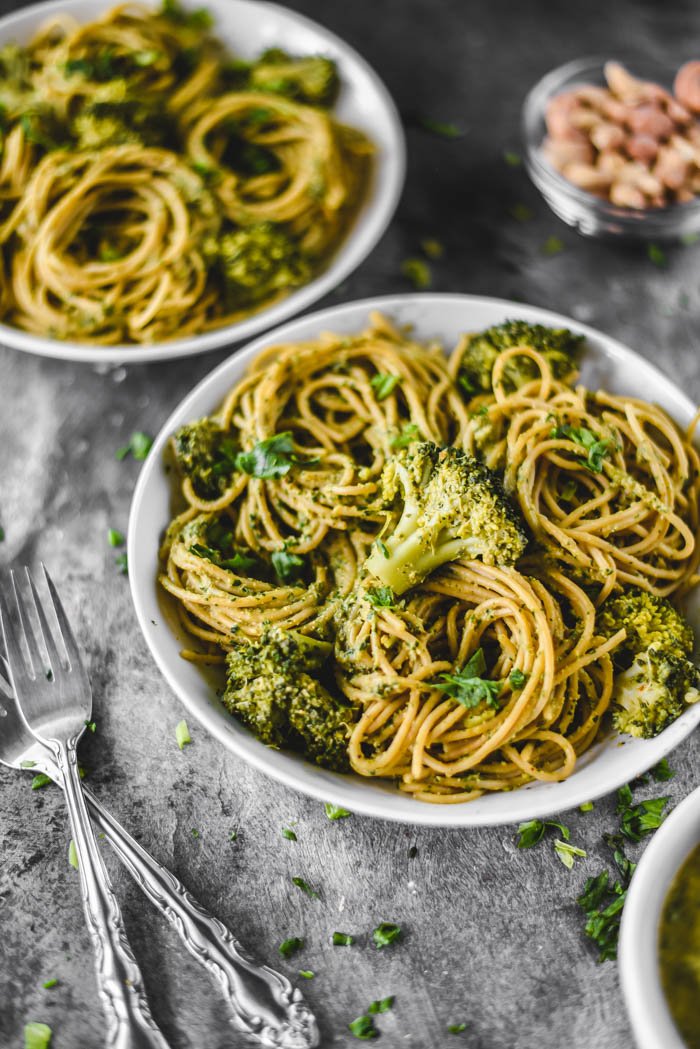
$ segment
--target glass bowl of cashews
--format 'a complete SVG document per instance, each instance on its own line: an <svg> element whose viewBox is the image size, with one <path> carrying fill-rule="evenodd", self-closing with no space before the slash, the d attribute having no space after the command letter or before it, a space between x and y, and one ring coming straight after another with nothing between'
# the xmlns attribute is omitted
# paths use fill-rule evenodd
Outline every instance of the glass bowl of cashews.
<svg viewBox="0 0 700 1049"><path fill-rule="evenodd" d="M585 58L568 63L548 74L531 89L522 108L526 169L554 213L585 235L655 239L677 238L700 232L700 61L690 61L676 69L659 67L646 60L621 62L599 58Z"/></svg>

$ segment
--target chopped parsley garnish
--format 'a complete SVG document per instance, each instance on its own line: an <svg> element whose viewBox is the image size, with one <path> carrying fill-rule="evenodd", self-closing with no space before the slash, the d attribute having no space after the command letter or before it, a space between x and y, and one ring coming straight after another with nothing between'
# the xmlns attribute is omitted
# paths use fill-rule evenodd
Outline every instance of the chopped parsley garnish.
<svg viewBox="0 0 700 1049"><path fill-rule="evenodd" d="M334 821L352 816L352 813L348 810L340 806L329 803L325 803L324 807L326 816L329 820Z"/></svg>
<svg viewBox="0 0 700 1049"><path fill-rule="evenodd" d="M550 235L542 246L542 251L545 255L552 256L561 253L564 249L565 246L562 240L558 236Z"/></svg>
<svg viewBox="0 0 700 1049"><path fill-rule="evenodd" d="M52 1036L52 1030L48 1025L38 1022L29 1022L24 1027L24 1049L49 1049Z"/></svg>
<svg viewBox="0 0 700 1049"><path fill-rule="evenodd" d="M383 922L372 931L372 938L375 944L378 949L386 947L396 941L401 936L401 927L393 923Z"/></svg>
<svg viewBox="0 0 700 1049"><path fill-rule="evenodd" d="M511 686L515 689L522 689L529 676L517 668L514 668L509 675L509 681Z"/></svg>
<svg viewBox="0 0 700 1049"><path fill-rule="evenodd" d="M294 582L300 578L304 565L304 559L300 556L289 552L285 549L274 551L271 555L271 560L273 568L277 576L284 583Z"/></svg>
<svg viewBox="0 0 700 1049"><path fill-rule="evenodd" d="M128 555L125 553L121 553L115 560L115 564L119 570L121 574L128 575Z"/></svg>
<svg viewBox="0 0 700 1049"><path fill-rule="evenodd" d="M401 272L413 285L418 290L429 288L432 282L432 274L429 266L423 259L412 257L404 260L401 265Z"/></svg>
<svg viewBox="0 0 700 1049"><path fill-rule="evenodd" d="M399 434L391 438L389 445L392 451L398 450L409 446L414 441L420 439L420 433L417 425L413 423L405 423Z"/></svg>
<svg viewBox="0 0 700 1049"><path fill-rule="evenodd" d="M502 682L485 679L480 676L486 671L486 663L483 651L480 647L474 652L463 669L452 674L445 673L441 675L441 682L431 686L443 691L468 709L472 709L483 702L492 707L498 708L498 697L502 689Z"/></svg>
<svg viewBox="0 0 700 1049"><path fill-rule="evenodd" d="M5 539L5 532L4 528L0 525L0 542L4 541Z"/></svg>
<svg viewBox="0 0 700 1049"><path fill-rule="evenodd" d="M335 931L332 935L332 944L335 946L351 946L354 942L354 937L350 934Z"/></svg>
<svg viewBox="0 0 700 1049"><path fill-rule="evenodd" d="M232 841L236 841L238 837L238 834L236 830L233 830L229 832L229 840Z"/></svg>
<svg viewBox="0 0 700 1049"><path fill-rule="evenodd" d="M45 989L51 989L58 985L58 978L50 978L42 983L42 987Z"/></svg>
<svg viewBox="0 0 700 1049"><path fill-rule="evenodd" d="M195 543L190 546L189 550L197 556L210 561L219 567L235 572L241 572L246 573L251 569L258 564L258 559L254 556L236 550L232 557L224 559L218 550L209 547L204 545Z"/></svg>
<svg viewBox="0 0 700 1049"><path fill-rule="evenodd" d="M382 540L378 539L375 542L377 547L385 558L389 559L390 555L385 543Z"/></svg>
<svg viewBox="0 0 700 1049"><path fill-rule="evenodd" d="M350 1023L348 1027L351 1033L359 1040L370 1040L379 1037L379 1032L375 1027L372 1018L366 1015L362 1015Z"/></svg>
<svg viewBox="0 0 700 1049"><path fill-rule="evenodd" d="M94 720L90 721L86 720L84 723L87 729L94 734L96 731L96 723Z"/></svg>
<svg viewBox="0 0 700 1049"><path fill-rule="evenodd" d="M568 870L572 869L574 864L575 857L585 858L587 854L584 850L574 846L567 842L557 839L554 842L554 852Z"/></svg>
<svg viewBox="0 0 700 1049"><path fill-rule="evenodd" d="M286 939L280 944L278 949L280 954L285 958L289 958L295 953L303 947L304 943L303 939L296 937L293 937Z"/></svg>
<svg viewBox="0 0 700 1049"><path fill-rule="evenodd" d="M590 801L583 803L579 806L580 811L584 813L594 810L594 803Z"/></svg>
<svg viewBox="0 0 700 1049"><path fill-rule="evenodd" d="M420 245L422 250L426 256L432 259L437 259L442 257L444 253L444 245L438 240L434 238L425 238L421 240Z"/></svg>
<svg viewBox="0 0 700 1049"><path fill-rule="evenodd" d="M205 8L200 8L192 10L188 10L181 6L178 0L163 0L161 11L162 15L174 23L184 25L194 29L204 30L210 28L213 23L213 18L210 12Z"/></svg>
<svg viewBox="0 0 700 1049"><path fill-rule="evenodd" d="M675 771L671 769L666 758L663 758L658 764L651 769L651 774L655 781L662 782L672 779L675 775Z"/></svg>
<svg viewBox="0 0 700 1049"><path fill-rule="evenodd" d="M180 750L183 750L184 746L192 742L188 727L186 720L183 719L176 725L175 732L176 741Z"/></svg>
<svg viewBox="0 0 700 1049"><path fill-rule="evenodd" d="M127 445L119 448L115 454L116 459L120 461L130 454L136 461L143 461L147 456L153 444L153 438L143 432L133 432Z"/></svg>
<svg viewBox="0 0 700 1049"><path fill-rule="evenodd" d="M318 462L318 457L304 458L295 453L291 430L281 433L257 442L249 452L238 452L235 459L235 466L238 470L256 478L267 479L285 476L294 465L308 465Z"/></svg>
<svg viewBox="0 0 700 1049"><path fill-rule="evenodd" d="M74 869L79 870L79 861L77 851L74 840L72 838L69 843L68 856L68 862Z"/></svg>
<svg viewBox="0 0 700 1049"><path fill-rule="evenodd" d="M456 123L439 121L426 116L420 116L419 121L420 125L426 130L443 138L454 139L461 137L465 133Z"/></svg>
<svg viewBox="0 0 700 1049"><path fill-rule="evenodd" d="M683 234L680 238L681 243L685 246L689 246L696 243L700 238L700 233L691 232L689 233Z"/></svg>
<svg viewBox="0 0 700 1049"><path fill-rule="evenodd" d="M31 790L38 790L52 783L52 779L47 775L43 773L39 773L32 778L31 785Z"/></svg>
<svg viewBox="0 0 700 1049"><path fill-rule="evenodd" d="M377 373L370 381L370 385L374 391L375 399L380 402L388 397L400 381L400 377L389 373Z"/></svg>
<svg viewBox="0 0 700 1049"><path fill-rule="evenodd" d="M647 254L650 261L655 265L662 268L667 265L667 258L665 253L656 243L650 243L647 248Z"/></svg>
<svg viewBox="0 0 700 1049"><path fill-rule="evenodd" d="M453 1034L459 1034L464 1032L467 1028L467 1024L463 1022L458 1024L451 1024L447 1026L448 1033Z"/></svg>
<svg viewBox="0 0 700 1049"><path fill-rule="evenodd" d="M315 975L314 971L310 970L299 970L299 975L305 979L314 979Z"/></svg>
<svg viewBox="0 0 700 1049"><path fill-rule="evenodd" d="M369 602L375 607L392 607L395 600L395 596L392 589L386 586L367 589L366 595Z"/></svg>
<svg viewBox="0 0 700 1049"><path fill-rule="evenodd" d="M641 838L651 833L659 827L665 818L664 810L670 799L669 797L662 797L643 801L636 805L632 805L632 795L630 787L626 786L618 790L618 799L617 812L620 817L620 832L624 837L633 842L639 842Z"/></svg>
<svg viewBox="0 0 700 1049"><path fill-rule="evenodd" d="M199 830L195 828L192 828L191 831L192 837L195 839L199 839L201 836Z"/></svg>
<svg viewBox="0 0 700 1049"><path fill-rule="evenodd" d="M510 214L517 222L527 222L533 219L534 215L534 211L528 206L523 203L515 203L510 209Z"/></svg>
<svg viewBox="0 0 700 1049"><path fill-rule="evenodd" d="M506 164L511 167L519 167L522 163L522 158L518 152L505 150L503 154L503 158Z"/></svg>
<svg viewBox="0 0 700 1049"><path fill-rule="evenodd" d="M124 535L116 529L110 528L108 532L108 542L111 547L121 547L124 543Z"/></svg>
<svg viewBox="0 0 700 1049"><path fill-rule="evenodd" d="M372 1015L385 1013L392 1009L395 998L395 996L389 996L380 1000L376 1000L371 1003L367 1009L367 1013Z"/></svg>
<svg viewBox="0 0 700 1049"><path fill-rule="evenodd" d="M314 899L320 898L318 893L302 878L298 876L292 877L292 883L308 896L309 898Z"/></svg>
<svg viewBox="0 0 700 1049"><path fill-rule="evenodd" d="M570 832L569 828L559 822L550 820L544 821L537 819L533 819L519 824L517 831L519 836L517 844L517 847L521 849L532 847L540 842L544 836L547 828L557 829L566 843L570 838Z"/></svg>
<svg viewBox="0 0 700 1049"><path fill-rule="evenodd" d="M288 828L283 828L281 833L284 838L291 841L297 841L297 835L292 829Z"/></svg>
<svg viewBox="0 0 700 1049"><path fill-rule="evenodd" d="M608 453L610 441L606 439L601 439L590 430L585 427L575 427L565 424L551 430L551 437L557 439L568 439L579 445L587 451L587 457L577 460L594 473L601 473L603 460Z"/></svg>
<svg viewBox="0 0 700 1049"><path fill-rule="evenodd" d="M616 959L621 917L627 893L627 889L618 880L611 885L609 872L605 870L594 878L588 878L584 886L584 891L576 900L585 913L587 919L584 929L585 934L592 939L598 948L598 962Z"/></svg>

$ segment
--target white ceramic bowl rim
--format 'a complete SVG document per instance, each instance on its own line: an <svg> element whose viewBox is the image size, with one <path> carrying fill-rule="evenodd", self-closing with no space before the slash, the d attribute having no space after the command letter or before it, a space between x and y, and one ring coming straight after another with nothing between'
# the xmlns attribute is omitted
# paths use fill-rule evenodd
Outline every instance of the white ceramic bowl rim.
<svg viewBox="0 0 700 1049"><path fill-rule="evenodd" d="M700 788L697 788L680 803L664 822L647 847L633 876L623 911L619 943L619 964L622 988L631 1024L639 1049L686 1049L672 1018L661 984L658 950L659 926L666 897L678 871L690 853L700 842Z"/></svg>
<svg viewBox="0 0 700 1049"><path fill-rule="evenodd" d="M386 781L338 775L309 764L296 755L276 751L261 744L222 708L200 671L179 657L177 640L164 619L164 594L156 582L158 537L170 518L171 485L162 468L162 453L171 433L180 425L215 410L255 356L265 347L278 343L312 338L325 329L351 333L366 327L371 310L385 311L400 324L415 324L417 339L441 338L447 344L461 331L478 330L514 317L553 326L568 326L586 336L589 348L583 367L598 385L604 375L624 372L631 395L647 393L684 421L692 417L695 407L656 367L616 341L566 316L526 305L496 299L462 295L411 294L370 299L341 305L299 318L253 342L217 367L189 393L165 422L140 473L132 501L128 533L129 580L138 620L157 665L188 711L228 748L266 774L310 795L368 815L410 823L448 827L505 824L564 811L608 793L649 769L683 740L700 721L700 704L693 706L654 740L607 739L582 756L573 775L562 783L529 784L513 792L487 796L465 804L437 805L417 802ZM700 614L693 612L695 623L700 626Z"/></svg>
<svg viewBox="0 0 700 1049"><path fill-rule="evenodd" d="M196 355L238 343L281 322L311 306L349 276L373 250L391 221L401 194L405 176L405 141L401 121L393 100L379 76L353 48L329 30L301 14L266 0L183 0L185 6L198 7L204 4L215 18L214 33L228 41L237 54L248 57L275 43L302 51L326 53L338 61L341 79L341 94L334 112L338 118L365 131L377 146L368 192L337 250L324 269L313 280L272 305L236 323L198 335L145 346L134 344L96 346L36 335L0 322L0 344L17 350L48 357L102 365L147 363ZM21 9L0 19L0 43L26 40L43 20L58 12L74 15L79 22L94 18L116 4L116 0L48 0Z"/></svg>

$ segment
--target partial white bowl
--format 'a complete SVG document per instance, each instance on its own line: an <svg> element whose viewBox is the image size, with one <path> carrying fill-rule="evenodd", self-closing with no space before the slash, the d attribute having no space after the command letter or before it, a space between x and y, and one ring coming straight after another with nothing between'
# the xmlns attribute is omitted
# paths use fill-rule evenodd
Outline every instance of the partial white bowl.
<svg viewBox="0 0 700 1049"><path fill-rule="evenodd" d="M463 332L477 330L514 318L556 326L568 326L586 336L588 345L582 371L586 384L657 400L682 426L691 421L695 406L658 369L615 340L565 316L513 302L473 296L414 294L370 299L328 309L291 322L255 341L220 365L189 394L166 421L141 472L133 498L128 531L128 554L130 583L139 623L157 664L187 710L229 749L272 777L310 795L373 816L411 823L449 827L506 824L563 811L608 793L646 771L682 741L700 721L700 703L690 709L653 741L613 737L596 745L581 758L573 775L563 783L535 783L508 793L486 796L465 804L438 805L420 802L400 793L390 782L333 773L319 768L294 755L272 750L259 742L225 710L202 671L178 655L186 639L172 624L167 595L157 583L157 554L161 533L171 517L172 479L164 472L163 451L169 436L182 424L213 412L262 349L274 343L312 339L325 329L349 334L366 328L370 311L383 310L401 325L410 325L419 340L438 339L449 349ZM700 633L700 608L690 612L696 631Z"/></svg>
<svg viewBox="0 0 700 1049"><path fill-rule="evenodd" d="M623 993L634 1035L639 1049L687 1049L676 1027L661 985L658 946L660 924L665 900L677 873L688 856L700 842L700 787L682 801L655 834L645 851L633 877L623 911L619 943L619 967Z"/></svg>
<svg viewBox="0 0 700 1049"><path fill-rule="evenodd" d="M199 354L237 343L288 319L322 298L354 271L372 251L390 223L401 195L405 173L405 142L400 118L392 99L380 78L357 52L329 30L290 9L262 0L182 0L183 6L195 8L205 5L214 17L214 32L237 57L252 58L267 48L280 45L292 53L307 54L322 53L337 61L342 86L334 112L339 120L363 131L376 147L371 178L363 202L341 244L323 271L313 280L271 306L239 322L206 333L145 346L130 344L95 346L34 335L0 322L0 344L25 352L72 361L123 365L173 359ZM109 0L51 0L22 9L0 20L0 45L28 42L43 21L59 12L70 14L80 22L92 21L116 3ZM147 0L155 6L159 0Z"/></svg>

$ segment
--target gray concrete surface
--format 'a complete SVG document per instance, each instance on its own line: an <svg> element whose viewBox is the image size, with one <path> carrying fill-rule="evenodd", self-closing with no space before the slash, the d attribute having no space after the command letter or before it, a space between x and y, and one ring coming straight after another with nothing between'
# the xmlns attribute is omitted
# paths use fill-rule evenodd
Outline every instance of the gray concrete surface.
<svg viewBox="0 0 700 1049"><path fill-rule="evenodd" d="M136 625L126 579L116 571L107 528L125 529L138 464L115 461L114 451L135 428L155 432L177 401L226 354L110 371L48 361L0 349L0 521L6 532L0 563L48 561L90 658L97 729L80 748L94 790L126 825L250 946L294 976L300 967L318 974L303 987L320 1018L325 1046L356 1046L346 1027L376 997L396 995L394 1010L378 1019L382 1046L434 1049L633 1049L614 964L597 965L574 901L585 879L609 859L600 835L615 827L614 799L603 800L592 813L567 815L573 838L589 855L568 873L546 843L528 852L516 850L514 828L448 833L386 824L358 817L331 824L319 804L268 780L226 752L190 719L194 743L180 753L173 732L183 712L154 665ZM700 246L669 246L663 270L648 261L645 245L627 247L584 241L553 218L520 169L504 164L502 152L519 148L518 117L523 93L540 74L565 59L587 52L638 52L677 63L691 56L700 31L700 8L690 2L505 3L501 0L385 0L381 3L306 0L292 5L324 22L359 48L382 73L407 118L416 113L461 125L465 137L449 142L408 123L409 177L398 215L375 254L327 302L408 289L399 266L425 236L445 243L444 259L433 265L435 290L494 294L554 308L604 329L656 361L695 398L700 398L698 343ZM23 1023L38 1019L53 1026L55 1049L99 1049L104 1031L75 873L67 862L68 827L56 788L32 792L27 776L0 770L0 1048L21 1047ZM216 990L106 853L156 1014L174 1049L222 1049L237 1045ZM697 736L671 756L677 776L663 788L677 802L697 784ZM397 921L405 930L402 942L377 953L367 935L379 920ZM303 936L307 947L289 963L279 960L277 945L289 935ZM321 900L310 901L289 884L297 873L321 890ZM355 947L331 948L328 935L336 929L357 935ZM562 238L564 251L550 258L541 249L550 234ZM508 213L519 202L534 210L532 221L518 223ZM294 820L298 842L285 841L279 832ZM447 1024L467 1023L463 1035L448 1035ZM41 983L54 976L60 983L49 991Z"/></svg>

